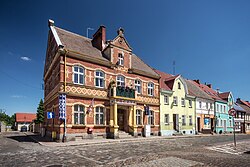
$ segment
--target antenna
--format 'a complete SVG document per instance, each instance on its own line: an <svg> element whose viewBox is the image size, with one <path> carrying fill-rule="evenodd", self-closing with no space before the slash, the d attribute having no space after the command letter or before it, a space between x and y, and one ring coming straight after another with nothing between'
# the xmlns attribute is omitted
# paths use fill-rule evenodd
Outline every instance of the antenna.
<svg viewBox="0 0 250 167"><path fill-rule="evenodd" d="M175 75L175 59L173 62L173 75Z"/></svg>
<svg viewBox="0 0 250 167"><path fill-rule="evenodd" d="M86 37L88 38L88 32L89 30L93 30L95 29L89 27L88 26L87 31Z"/></svg>

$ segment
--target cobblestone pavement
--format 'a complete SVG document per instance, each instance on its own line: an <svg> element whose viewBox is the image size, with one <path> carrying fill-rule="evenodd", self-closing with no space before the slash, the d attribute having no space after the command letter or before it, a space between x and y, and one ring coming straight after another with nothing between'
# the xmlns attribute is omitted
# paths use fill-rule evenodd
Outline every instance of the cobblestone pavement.
<svg viewBox="0 0 250 167"><path fill-rule="evenodd" d="M169 138L167 139L161 138L153 140L144 140L140 142L135 142L111 143L96 145L84 145L61 147L50 147L42 146L36 143L23 133L8 133L4 134L0 134L0 166L55 166L53 167L60 166L101 166L128 166L133 167L137 166L141 167L148 166L228 166L250 166L250 154L246 154L242 152L250 151L250 135L241 135L237 134L237 154L231 154L235 151L233 149L231 153L229 153L233 143L233 136L223 136L225 135L217 136L196 137L188 138Z"/></svg>

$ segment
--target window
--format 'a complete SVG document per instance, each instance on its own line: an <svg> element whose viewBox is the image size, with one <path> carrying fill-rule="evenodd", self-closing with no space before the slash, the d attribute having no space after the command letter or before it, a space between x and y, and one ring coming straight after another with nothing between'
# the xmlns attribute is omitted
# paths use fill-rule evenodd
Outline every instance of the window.
<svg viewBox="0 0 250 167"><path fill-rule="evenodd" d="M84 68L83 68L79 66L74 66L73 69L73 82L76 84L84 84Z"/></svg>
<svg viewBox="0 0 250 167"><path fill-rule="evenodd" d="M181 98L181 104L184 108L185 104L185 99L183 98Z"/></svg>
<svg viewBox="0 0 250 167"><path fill-rule="evenodd" d="M142 111L140 110L136 110L136 125L142 125Z"/></svg>
<svg viewBox="0 0 250 167"><path fill-rule="evenodd" d="M213 110L213 106L211 102L210 105L210 109Z"/></svg>
<svg viewBox="0 0 250 167"><path fill-rule="evenodd" d="M208 103L206 101L206 109L208 109Z"/></svg>
<svg viewBox="0 0 250 167"><path fill-rule="evenodd" d="M178 99L176 95L175 97L174 95L173 100L174 105L176 105L177 107L178 103Z"/></svg>
<svg viewBox="0 0 250 167"><path fill-rule="evenodd" d="M154 84L150 82L149 84L148 82L148 95L153 96L154 88Z"/></svg>
<svg viewBox="0 0 250 167"><path fill-rule="evenodd" d="M165 114L165 124L169 124L169 114Z"/></svg>
<svg viewBox="0 0 250 167"><path fill-rule="evenodd" d="M220 126L223 126L223 120L220 120Z"/></svg>
<svg viewBox="0 0 250 167"><path fill-rule="evenodd" d="M190 125L194 124L192 122L192 115L189 115L189 125Z"/></svg>
<svg viewBox="0 0 250 167"><path fill-rule="evenodd" d="M182 125L184 125L185 127L186 123L186 119L185 115L182 115Z"/></svg>
<svg viewBox="0 0 250 167"><path fill-rule="evenodd" d="M117 78L117 86L123 86L124 88L125 84L125 80L124 76L120 75L118 75Z"/></svg>
<svg viewBox="0 0 250 167"><path fill-rule="evenodd" d="M118 65L122 65L123 67L124 63L124 57L122 53L119 53L118 56Z"/></svg>
<svg viewBox="0 0 250 167"><path fill-rule="evenodd" d="M199 106L200 110L202 107L202 103L203 102L199 101Z"/></svg>
<svg viewBox="0 0 250 167"><path fill-rule="evenodd" d="M224 106L224 113L226 113L226 106Z"/></svg>
<svg viewBox="0 0 250 167"><path fill-rule="evenodd" d="M218 113L219 109L219 105L217 104L216 112L217 111Z"/></svg>
<svg viewBox="0 0 250 167"><path fill-rule="evenodd" d="M84 106L82 105L74 105L74 124L77 125L84 125L85 123L85 119Z"/></svg>
<svg viewBox="0 0 250 167"><path fill-rule="evenodd" d="M95 118L95 124L98 125L104 125L104 108L102 107L96 107Z"/></svg>
<svg viewBox="0 0 250 167"><path fill-rule="evenodd" d="M232 120L229 120L229 127L232 127Z"/></svg>
<svg viewBox="0 0 250 167"><path fill-rule="evenodd" d="M101 71L96 71L95 76L95 86L97 87L104 88L104 73Z"/></svg>
<svg viewBox="0 0 250 167"><path fill-rule="evenodd" d="M138 94L141 94L141 81L139 80L135 80L135 88Z"/></svg>
<svg viewBox="0 0 250 167"><path fill-rule="evenodd" d="M181 85L179 81L178 84L178 89L181 89Z"/></svg>
<svg viewBox="0 0 250 167"><path fill-rule="evenodd" d="M169 97L165 95L164 96L164 104L167 105L169 104Z"/></svg>
<svg viewBox="0 0 250 167"><path fill-rule="evenodd" d="M154 125L154 113L151 109L148 116L148 124L150 125Z"/></svg>
<svg viewBox="0 0 250 167"><path fill-rule="evenodd" d="M189 107L192 108L192 102L193 101L189 100Z"/></svg>

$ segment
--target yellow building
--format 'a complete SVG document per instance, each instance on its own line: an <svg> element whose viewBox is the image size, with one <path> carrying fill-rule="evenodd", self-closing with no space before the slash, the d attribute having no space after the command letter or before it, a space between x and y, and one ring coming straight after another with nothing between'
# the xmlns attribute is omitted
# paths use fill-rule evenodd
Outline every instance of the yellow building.
<svg viewBox="0 0 250 167"><path fill-rule="evenodd" d="M162 136L172 135L179 134L195 134L195 96L189 93L185 80L179 75L173 76L157 70L155 71L161 76L160 83L160 131Z"/></svg>

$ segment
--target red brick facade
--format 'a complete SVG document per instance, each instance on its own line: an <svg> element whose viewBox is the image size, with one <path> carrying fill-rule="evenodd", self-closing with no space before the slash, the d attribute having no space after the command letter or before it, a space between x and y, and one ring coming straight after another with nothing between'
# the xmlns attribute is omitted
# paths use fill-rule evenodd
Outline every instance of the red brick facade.
<svg viewBox="0 0 250 167"><path fill-rule="evenodd" d="M61 139L64 132L63 120L59 120L59 102L58 97L60 93L66 93L66 112L67 138L72 139L76 136L83 135L87 135L87 129L92 127L94 136L100 135L115 138L119 137L119 129L135 136L143 133L143 128L148 122L148 116L145 115L144 106L148 105L153 114L151 129L152 134L158 134L159 130L159 77L156 75L148 74L146 70L142 75L131 70L133 67L134 56L130 47L124 37L122 28L118 31L118 35L114 40L109 42L104 41L106 36L105 31L102 26L99 30L102 34L92 40L93 45L101 51L102 55L107 61L91 57L73 50L67 47L66 40L62 41L63 46L54 47L58 44L53 39L56 34L50 31L49 36L48 45L44 75L45 89L45 112L50 111L55 111L55 119L46 119L45 126L48 136L52 131L56 131L58 139ZM141 80L141 94L135 93L135 97L126 97L116 96L116 84L112 85L111 83L117 80L117 75L122 75L125 79L125 86L134 89L136 79ZM83 80L83 84L74 84L74 66L80 67L84 70ZM104 74L104 87L100 88L96 87L96 71L102 71ZM75 116L75 105L81 105L84 109L84 120ZM136 110L141 110L141 125L136 125ZM153 96L148 95L148 82L153 83ZM124 64L119 66L117 63L119 54L123 54ZM96 115L97 107L103 108L103 117ZM87 110L91 103L94 97L94 104L93 109L90 113ZM74 119L80 120L85 123L79 124L75 124ZM54 55L49 57L53 52L51 48L58 48ZM150 72L150 67L144 64L141 68L145 67ZM105 48L99 46L105 42ZM102 123L96 123L96 119ZM112 89L113 95L111 94ZM66 70L65 68L66 61Z"/></svg>

